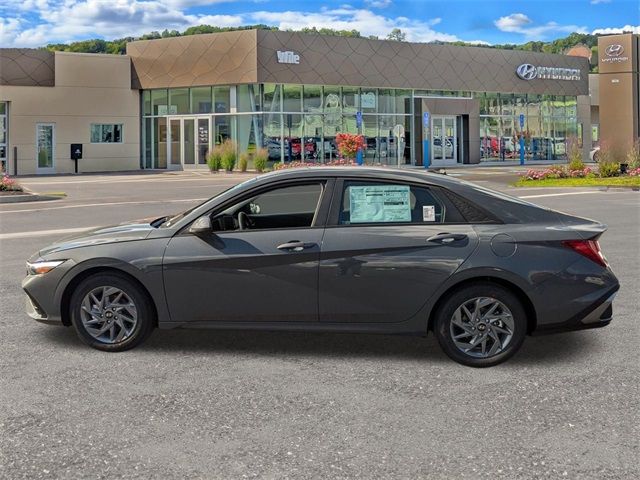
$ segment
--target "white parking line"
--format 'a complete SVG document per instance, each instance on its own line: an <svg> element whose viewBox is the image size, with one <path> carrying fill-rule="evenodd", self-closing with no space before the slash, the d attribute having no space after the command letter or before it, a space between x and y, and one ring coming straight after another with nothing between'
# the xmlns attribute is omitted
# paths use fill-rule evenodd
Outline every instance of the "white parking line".
<svg viewBox="0 0 640 480"><path fill-rule="evenodd" d="M204 175L194 177L188 177L178 178L169 176L156 178L122 179L122 177L116 177L108 179L86 180L75 180L43 181L39 180L33 181L26 180L19 182L25 185L30 185L34 186L45 185L82 184L98 184L107 183L116 184L127 183L170 182L170 183L177 182L198 181L200 182L214 179L217 181L221 180L237 182L237 178L228 177L218 178L208 178ZM210 184L213 186L225 186L229 184L225 183L223 184Z"/></svg>
<svg viewBox="0 0 640 480"><path fill-rule="evenodd" d="M201 202L208 199L206 198L197 198L173 200L159 200L139 201L117 202L91 203L86 204L68 205L46 208L25 209L19 210L6 210L0 211L0 214L33 212L66 209L81 208L96 207L120 205L141 204L171 203L192 202Z"/></svg>
<svg viewBox="0 0 640 480"><path fill-rule="evenodd" d="M524 199L539 198L549 197L566 196L574 195L595 194L601 194L607 192L599 191L582 191L578 192L571 192L557 193L547 194L533 195L519 196L518 198Z"/></svg>
<svg viewBox="0 0 640 480"><path fill-rule="evenodd" d="M94 226L86 226L88 227L83 227L63 229L42 230L34 231L20 232L8 233L0 234L0 240L21 239L53 235L63 235L91 230L100 227Z"/></svg>

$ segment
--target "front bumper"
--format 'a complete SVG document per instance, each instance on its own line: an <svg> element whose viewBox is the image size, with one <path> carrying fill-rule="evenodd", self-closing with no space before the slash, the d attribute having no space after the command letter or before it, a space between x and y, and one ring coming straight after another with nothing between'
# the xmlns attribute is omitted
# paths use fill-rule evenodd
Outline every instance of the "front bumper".
<svg viewBox="0 0 640 480"><path fill-rule="evenodd" d="M61 294L60 289L61 281L64 276L74 264L72 261L68 261L43 275L27 275L22 282L22 287L26 295L26 313L33 319L42 323L63 325L60 307Z"/></svg>

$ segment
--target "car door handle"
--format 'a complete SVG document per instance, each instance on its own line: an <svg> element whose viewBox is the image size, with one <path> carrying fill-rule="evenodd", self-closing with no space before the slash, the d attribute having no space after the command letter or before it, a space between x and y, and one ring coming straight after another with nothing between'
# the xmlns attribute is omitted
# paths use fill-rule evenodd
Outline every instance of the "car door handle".
<svg viewBox="0 0 640 480"><path fill-rule="evenodd" d="M286 243L279 245L277 248L281 250L286 250L299 252L307 248L310 248L316 244L310 243L306 243L297 240L293 240Z"/></svg>
<svg viewBox="0 0 640 480"><path fill-rule="evenodd" d="M467 239L467 235L463 234L454 234L443 232L430 237L426 240L429 242L444 244L449 244Z"/></svg>

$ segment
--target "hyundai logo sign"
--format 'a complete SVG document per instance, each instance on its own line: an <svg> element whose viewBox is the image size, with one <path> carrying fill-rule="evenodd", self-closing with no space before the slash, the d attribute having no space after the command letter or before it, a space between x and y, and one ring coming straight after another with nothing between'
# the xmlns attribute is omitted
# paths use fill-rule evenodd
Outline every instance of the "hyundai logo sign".
<svg viewBox="0 0 640 480"><path fill-rule="evenodd" d="M522 64L516 68L516 74L522 79L528 81L536 79L567 80L581 80L581 73L580 69L564 68L540 66L536 66L531 64Z"/></svg>
<svg viewBox="0 0 640 480"><path fill-rule="evenodd" d="M619 44L611 44L604 48L604 52L605 56L600 59L601 63L623 63L629 60L629 55L623 55L625 51L623 45Z"/></svg>
<svg viewBox="0 0 640 480"><path fill-rule="evenodd" d="M518 76L524 80L531 80L535 78L537 74L537 70L535 66L531 64L522 64L517 68L516 72Z"/></svg>
<svg viewBox="0 0 640 480"><path fill-rule="evenodd" d="M624 48L622 45L618 44L612 44L608 46L607 46L605 50L605 54L609 57L617 57L621 56L624 52Z"/></svg>

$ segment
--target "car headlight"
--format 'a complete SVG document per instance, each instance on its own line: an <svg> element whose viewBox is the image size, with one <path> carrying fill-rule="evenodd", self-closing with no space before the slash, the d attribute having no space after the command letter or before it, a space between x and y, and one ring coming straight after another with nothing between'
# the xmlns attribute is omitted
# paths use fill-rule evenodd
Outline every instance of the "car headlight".
<svg viewBox="0 0 640 480"><path fill-rule="evenodd" d="M37 275L47 273L49 272L64 262L66 260L48 261L41 260L34 262L26 262L27 272L30 275Z"/></svg>

